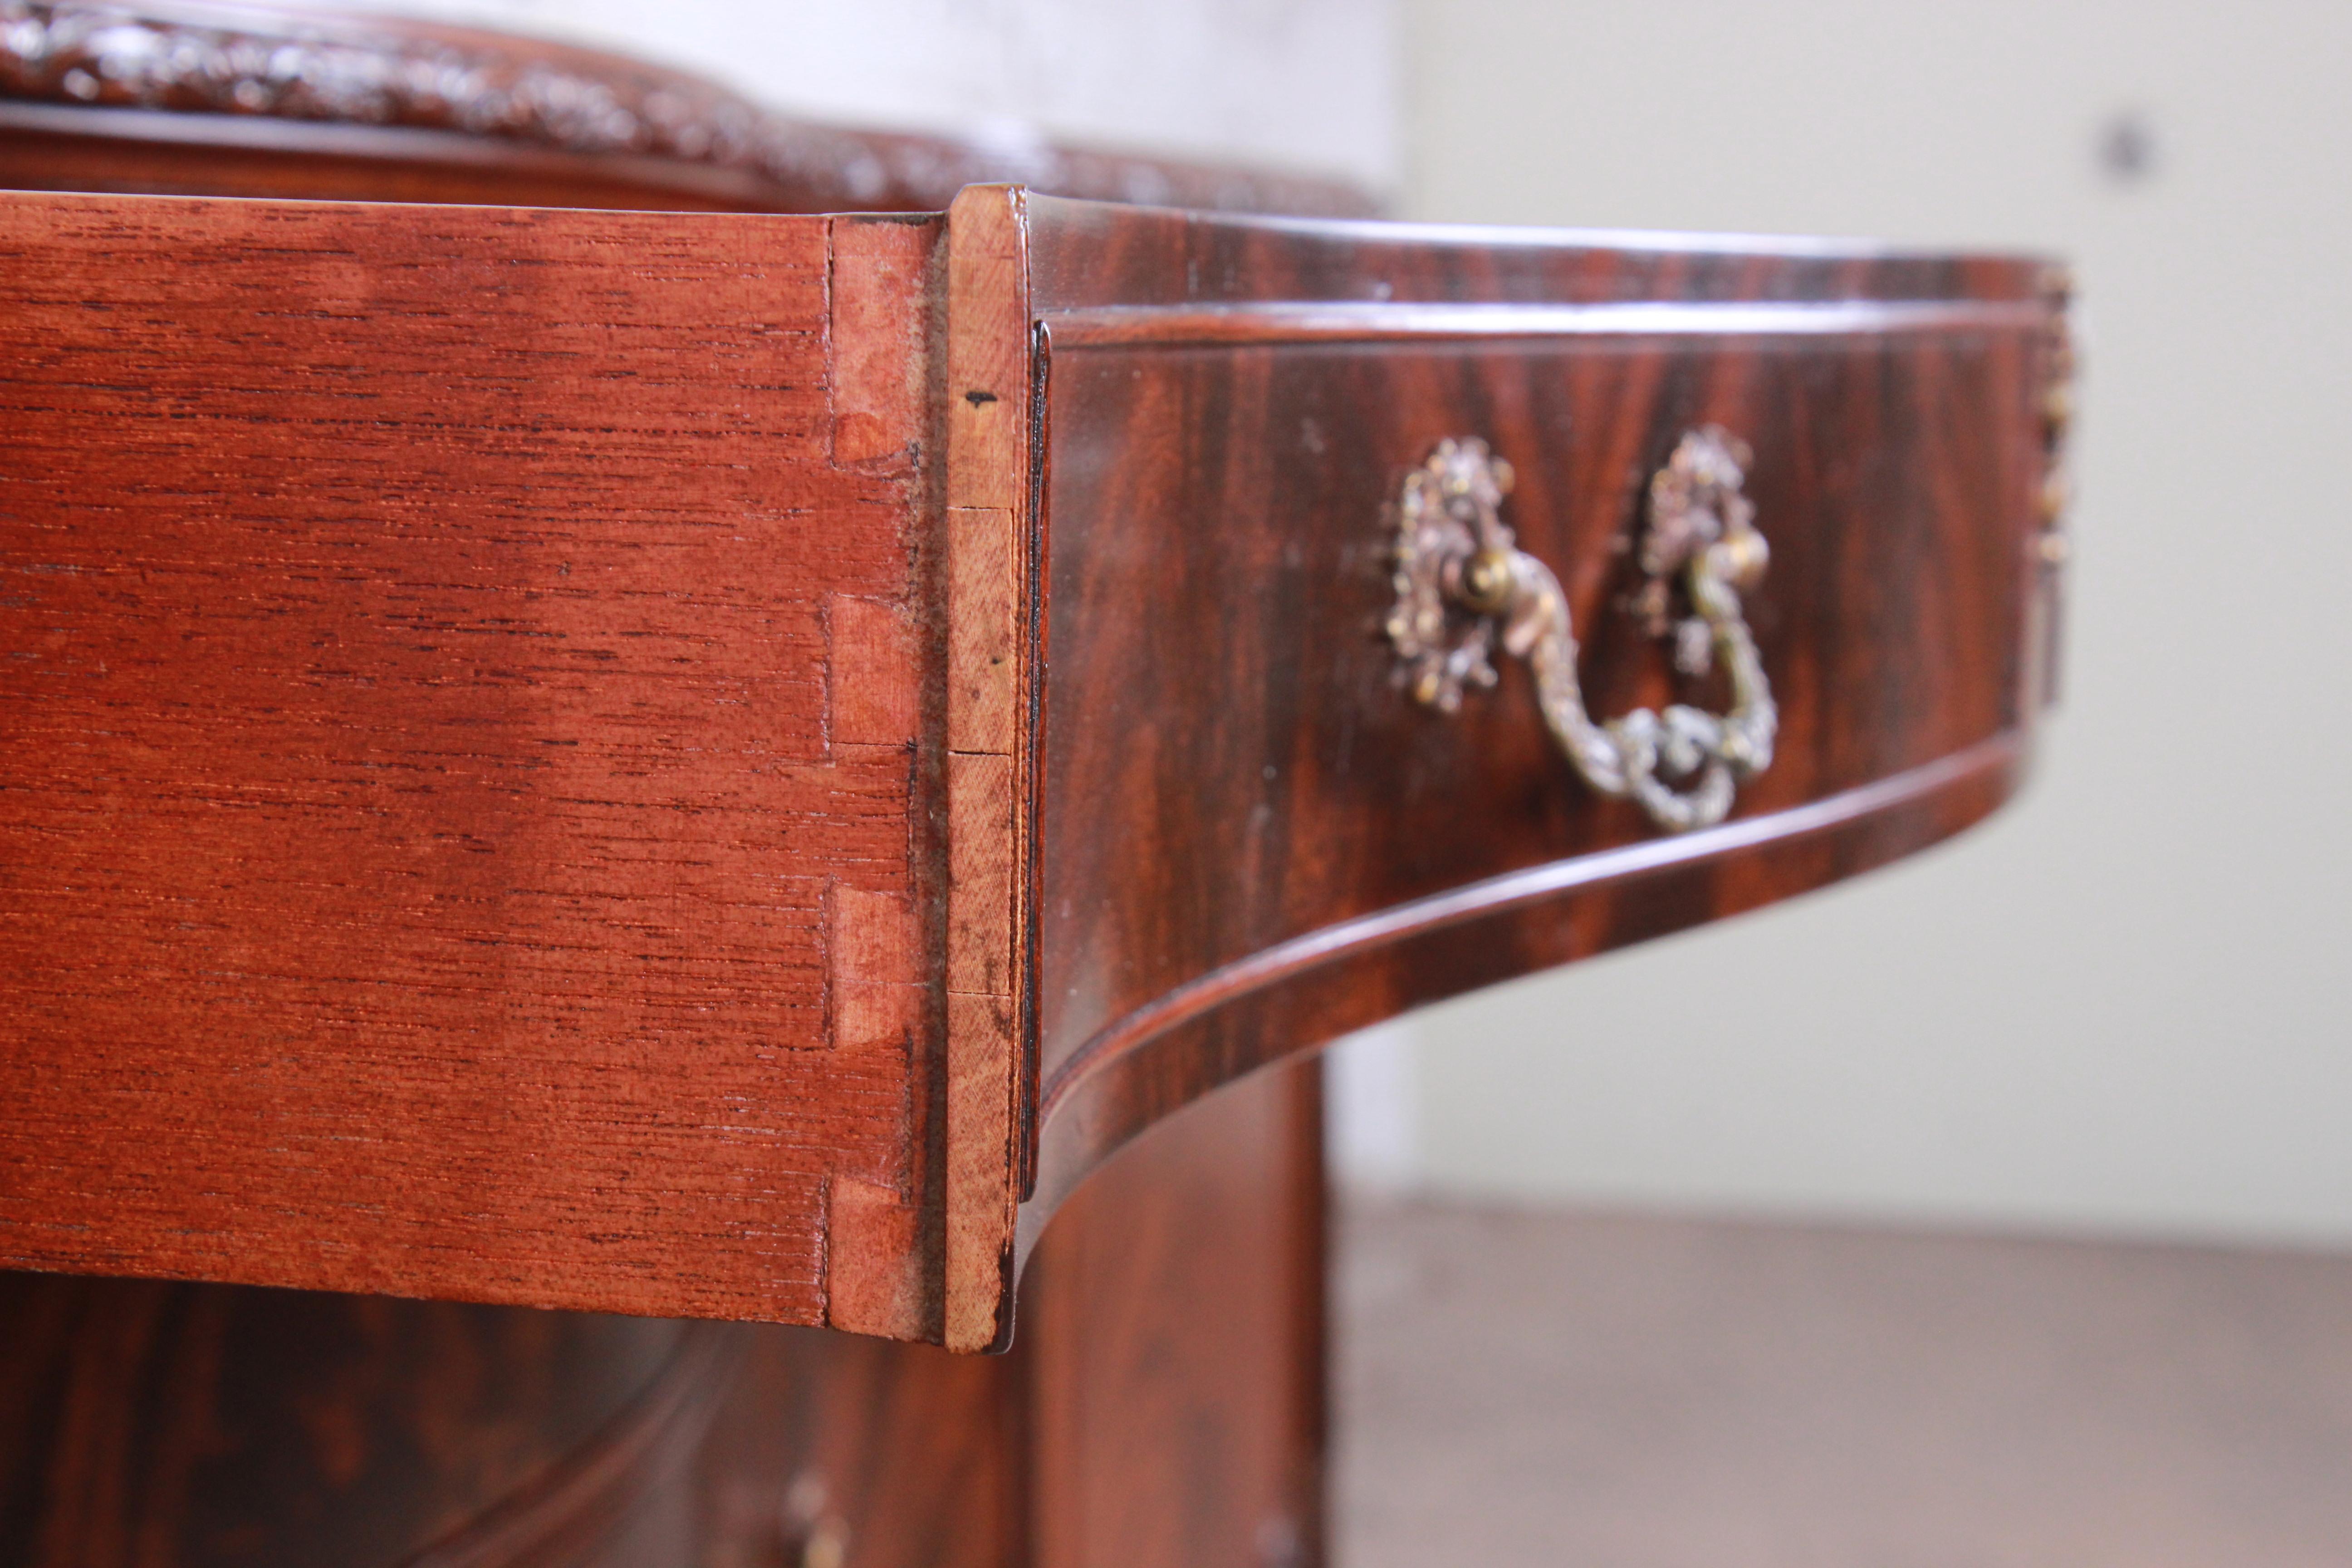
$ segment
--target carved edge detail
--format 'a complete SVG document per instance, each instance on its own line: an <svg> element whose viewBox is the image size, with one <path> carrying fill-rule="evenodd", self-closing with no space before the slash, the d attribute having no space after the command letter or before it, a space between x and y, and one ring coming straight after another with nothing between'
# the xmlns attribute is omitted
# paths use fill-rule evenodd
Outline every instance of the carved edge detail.
<svg viewBox="0 0 2352 1568"><path fill-rule="evenodd" d="M1345 183L1061 148L1038 138L984 144L940 137L852 132L774 115L709 80L608 54L487 32L330 16L60 0L0 0L0 98L76 105L446 131L589 156L637 155L747 173L776 185L780 201L791 205L941 210L965 184L1005 182L1089 199L1309 216L1365 216L1375 205Z"/></svg>

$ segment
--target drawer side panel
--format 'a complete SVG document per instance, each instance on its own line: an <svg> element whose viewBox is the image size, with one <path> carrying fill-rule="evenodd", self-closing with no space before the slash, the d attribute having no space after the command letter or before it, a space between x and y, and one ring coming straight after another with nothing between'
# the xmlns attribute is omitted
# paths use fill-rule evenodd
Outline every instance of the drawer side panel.
<svg viewBox="0 0 2352 1568"><path fill-rule="evenodd" d="M18 196L0 213L0 1263L650 1312L825 1321L827 1208L846 1194L861 1241L856 1326L919 1335L926 1310L887 1284L921 1233L920 1102L912 1087L938 1031L937 941L916 864L925 615L915 578L923 410L866 352L835 407L834 226L830 219ZM843 323L920 364L930 229L903 225L894 241L851 246Z"/></svg>

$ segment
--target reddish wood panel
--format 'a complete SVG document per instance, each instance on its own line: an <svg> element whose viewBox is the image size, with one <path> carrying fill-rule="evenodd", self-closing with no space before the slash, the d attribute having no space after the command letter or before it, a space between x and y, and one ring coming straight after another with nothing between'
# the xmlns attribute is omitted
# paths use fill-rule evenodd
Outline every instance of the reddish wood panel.
<svg viewBox="0 0 2352 1568"><path fill-rule="evenodd" d="M17 196L0 205L0 1258L11 1263L638 1310L825 1321L827 1193L887 1266L864 1268L844 1298L856 1327L936 1335L936 1170L928 1162L939 953L921 828L938 763L922 758L921 650L933 634L916 574L929 431L920 389L865 368L835 404L832 310L913 365L924 363L933 226L830 220Z"/></svg>
<svg viewBox="0 0 2352 1568"><path fill-rule="evenodd" d="M869 1568L1180 1568L1226 1561L1290 1568L1319 1561L1322 1451L1322 1202L1318 1081L1310 1065L1257 1078L1145 1137L1064 1215L1024 1288L1024 1331L1012 1354L986 1358L813 1329L698 1323L213 1285L0 1274L0 1560L23 1568L765 1568L832 1559Z"/></svg>
<svg viewBox="0 0 2352 1568"><path fill-rule="evenodd" d="M814 1322L971 1349L1004 1343L1018 1258L1077 1178L1131 1132L1256 1064L1391 1009L1782 897L1907 851L1991 808L2022 755L2052 316L2033 265L1795 247L1781 252L1206 219L972 190L945 219L904 222L15 198L0 255L15 337L0 537L12 742L0 780L15 1116L0 1133L0 1257L18 1263ZM1601 713L1668 699L1667 664L1619 612L1643 485L1685 428L1723 423L1757 448L1749 484L1778 562L1751 614L1783 711L1780 758L1725 826L1662 846L1633 808L1595 799L1567 773L1517 675L1451 721L1410 704L1377 632L1390 596L1385 513L1401 476L1445 435L1483 436L1519 469L1509 521L1565 578Z"/></svg>
<svg viewBox="0 0 2352 1568"><path fill-rule="evenodd" d="M948 1100L947 1344L957 1349L1003 1348L1011 1333L1019 1155L1027 1143L1024 1044L1031 1035L1029 925L1036 593L1024 193L979 186L961 195L950 215L947 374L941 399L949 445L944 529L949 633L945 709L949 766Z"/></svg>
<svg viewBox="0 0 2352 1568"><path fill-rule="evenodd" d="M1286 1064L1218 1093L1155 1127L1100 1170L1057 1218L1024 1279L1017 1357L1030 1365L1036 1506L1032 1562L1041 1568L1176 1568L1212 1563L1298 1568L1324 1562L1326 1416L1326 1204L1320 1130L1321 1076L1313 1060Z"/></svg>
<svg viewBox="0 0 2352 1568"><path fill-rule="evenodd" d="M1409 1005L1787 897L1914 849L1992 809L2017 773L2033 706L2024 669L2042 475L2041 387L2053 319L2034 262L1906 256L1805 245L1777 254L1696 241L1644 248L1593 236L1352 228L1109 210L1034 199L1032 305L1043 330L1045 657L1037 946L1040 1180L1024 1235L1120 1139L1244 1070ZM1781 712L1778 757L1721 827L1664 842L1635 805L1599 798L1580 782L1544 728L1523 667L1448 718L1410 700L1381 628L1393 600L1389 531L1400 481L1445 437L1482 437L1517 471L1505 520L1560 575L1580 641L1586 700L1601 716L1723 693L1677 690L1671 660L1622 606L1638 584L1628 550L1649 480L1685 431L1714 424L1754 447L1747 487L1774 559L1747 606Z"/></svg>
<svg viewBox="0 0 2352 1568"><path fill-rule="evenodd" d="M1318 933L1318 941L1267 951L1264 967L1234 964L1199 986L1181 986L1120 1021L1097 1069L1075 1079L1041 1127L1040 1190L1023 1213L1024 1238L1049 1248L1061 1221L1055 1204L1073 1190L1084 1199L1099 1162L1130 1138L1200 1100L1246 1086L1231 1080L1423 1004L1738 913L1881 867L1961 831L1996 810L2016 788L2027 756L2022 742L2003 736L1854 803L1754 818L1755 837L1710 843L1680 855L1643 856L1643 846L1533 868L1490 901L1470 903L1454 918L1431 921L1414 905ZM1574 1020L1562 1019L1563 1037L1573 1037Z"/></svg>
<svg viewBox="0 0 2352 1568"><path fill-rule="evenodd" d="M0 1380L0 1559L23 1568L210 1568L265 1563L279 1568L405 1564L685 1562L692 1514L669 1499L742 1359L740 1331L714 1325L200 1285L0 1274L0 1345L6 1346L6 1377ZM635 1546L637 1556L603 1550L606 1542Z"/></svg>
<svg viewBox="0 0 2352 1568"><path fill-rule="evenodd" d="M754 1330L738 1384L701 1453L702 1563L818 1562L833 1549L859 1568L1190 1568L1208 1563L1306 1568L1323 1560L1326 1289L1320 1076L1311 1060L1270 1070L1170 1120L1121 1152L1059 1217L1021 1284L1021 1329L1008 1354L981 1358L796 1330Z"/></svg>

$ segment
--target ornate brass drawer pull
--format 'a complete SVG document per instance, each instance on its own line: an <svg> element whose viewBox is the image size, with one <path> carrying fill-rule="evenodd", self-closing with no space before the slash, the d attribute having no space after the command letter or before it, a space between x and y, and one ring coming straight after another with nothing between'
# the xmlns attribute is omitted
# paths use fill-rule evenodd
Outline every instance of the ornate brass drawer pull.
<svg viewBox="0 0 2352 1568"><path fill-rule="evenodd" d="M1450 714L1459 708L1465 687L1496 685L1493 647L1528 660L1547 726L1589 786L1605 796L1634 798L1660 828L1677 833L1717 824L1728 813L1738 783L1762 773L1770 763L1779 714L1738 596L1762 579L1769 551L1742 489L1748 447L1717 426L1685 433L1668 462L1652 479L1637 559L1647 581L1631 604L1653 635L1673 637L1676 668L1696 678L1723 660L1733 702L1721 716L1679 703L1596 723L1585 707L1577 670L1578 647L1559 581L1542 562L1520 550L1498 514L1514 480L1511 468L1477 438L1447 439L1406 479L1397 510L1394 582L1397 599L1385 627L1401 661L1400 677L1418 700Z"/></svg>

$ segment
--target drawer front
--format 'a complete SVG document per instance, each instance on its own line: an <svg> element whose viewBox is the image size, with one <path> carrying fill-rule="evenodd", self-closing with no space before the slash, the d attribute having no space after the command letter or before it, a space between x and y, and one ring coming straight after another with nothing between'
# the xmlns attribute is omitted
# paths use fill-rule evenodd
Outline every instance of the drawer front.
<svg viewBox="0 0 2352 1568"><path fill-rule="evenodd" d="M1129 1132L1219 1080L1412 1005L1740 910L1878 864L1982 816L2012 787L2032 717L2044 452L2042 385L2053 363L2050 308L1996 276L1979 299L1946 280L1935 298L1706 299L1643 302L1616 298L1480 300L1512 264L1468 244L1448 256L1458 298L1325 304L1171 301L1045 310L1046 626L1037 938L1041 1207ZM1417 701L1387 626L1397 604L1398 513L1408 478L1448 438L1478 438L1513 471L1498 517L1558 579L1575 633L1583 698L1597 721L1680 701L1720 712L1731 700L1721 660L1694 677L1642 608L1652 483L1689 434L1716 428L1748 447L1742 490L1769 546L1769 568L1739 600L1778 711L1777 745L1719 825L1668 834L1637 804L1591 788L1546 726L1527 661L1496 650L1496 686L1470 686L1454 712ZM1433 289L1426 255L1356 259L1356 281ZM1791 290L1799 263L1752 258L1743 291Z"/></svg>

